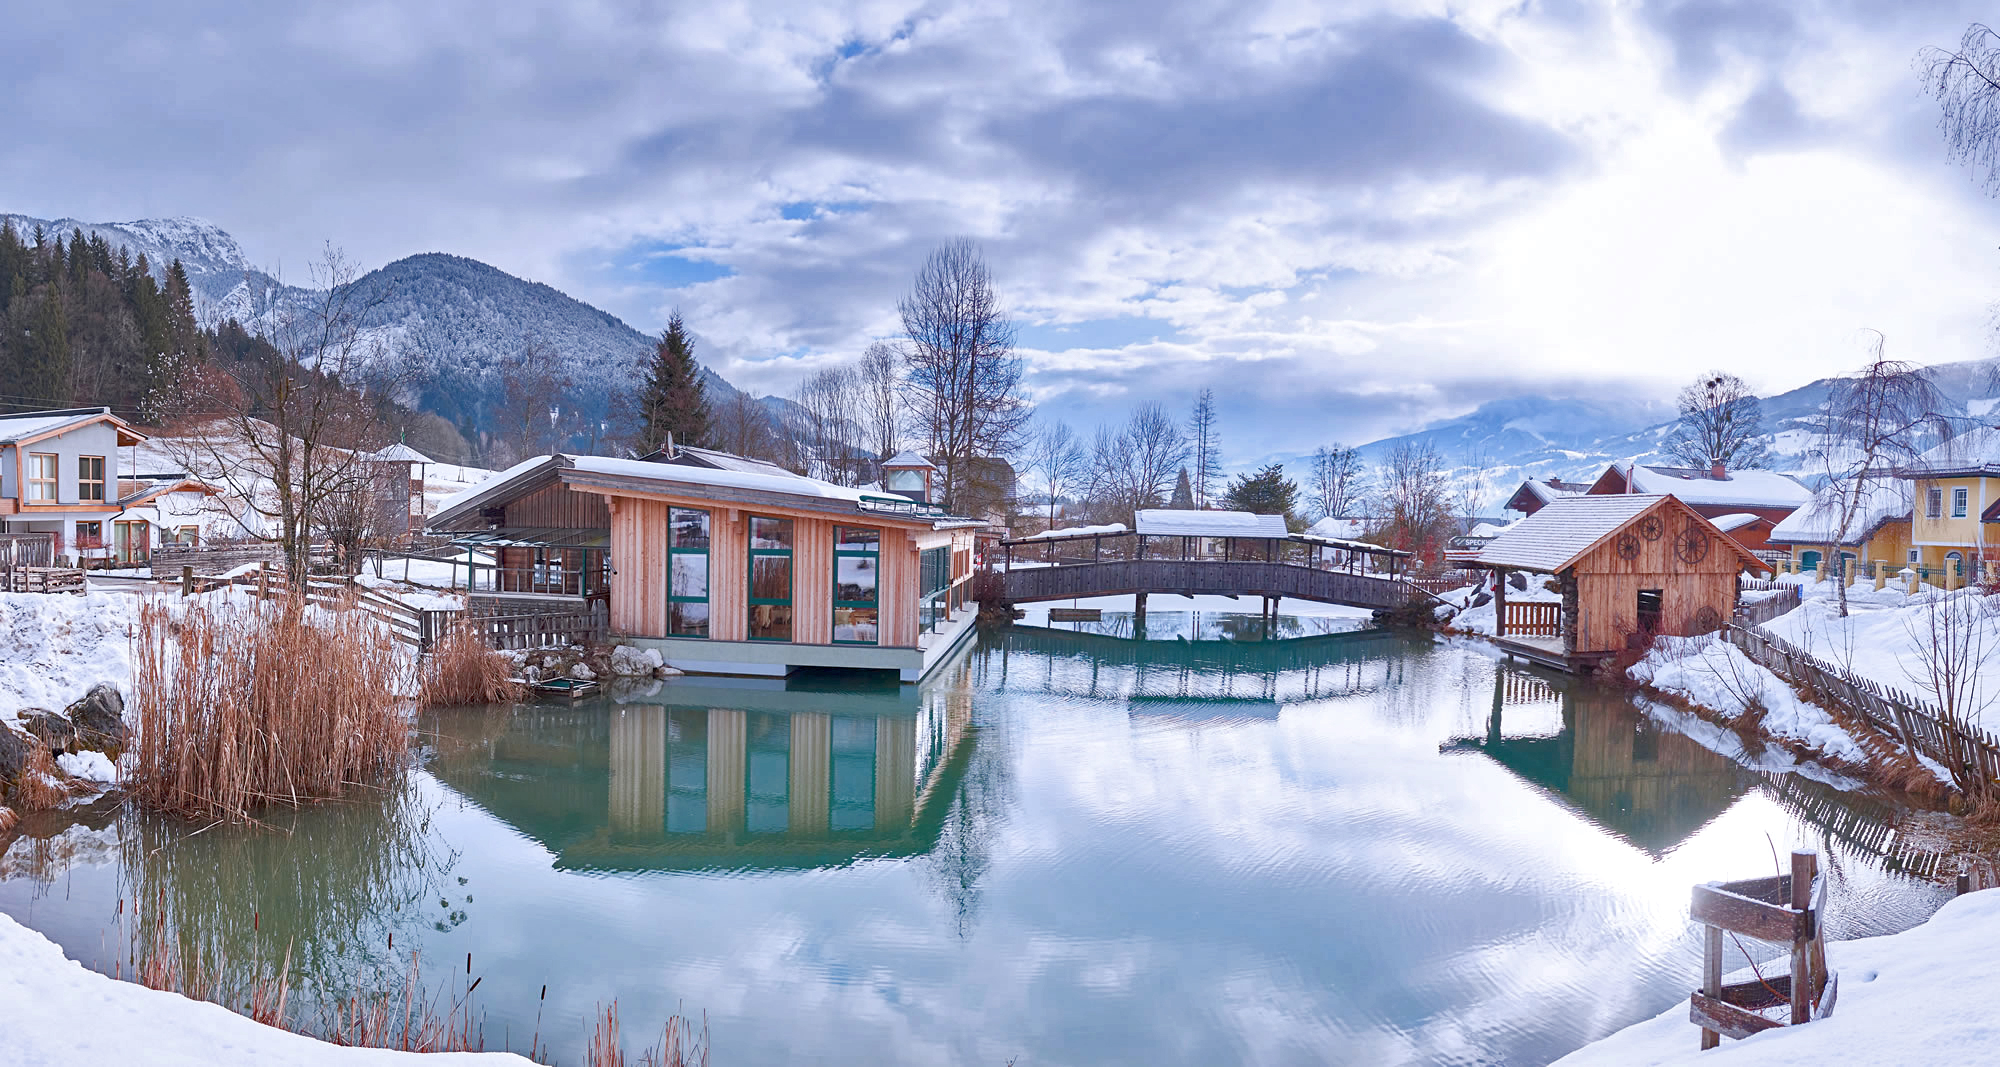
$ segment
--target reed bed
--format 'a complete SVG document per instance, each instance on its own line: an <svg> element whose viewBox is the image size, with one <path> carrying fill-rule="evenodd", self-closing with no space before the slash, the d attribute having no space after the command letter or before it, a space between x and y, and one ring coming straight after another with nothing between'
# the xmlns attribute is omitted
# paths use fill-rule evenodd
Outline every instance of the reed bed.
<svg viewBox="0 0 2000 1067"><path fill-rule="evenodd" d="M488 648L471 628L453 625L442 638L435 642L419 668L419 700L424 707L511 703L521 698L525 688L514 679L514 665L503 655Z"/></svg>
<svg viewBox="0 0 2000 1067"><path fill-rule="evenodd" d="M628 1059L622 1047L618 1005L615 999L607 1006L600 1005L591 1039L586 1049L586 1064L590 1067L661 1067L709 1067L709 1034L705 1016L698 1036L691 1020L677 1013L667 1019L660 1042L643 1050L636 1059Z"/></svg>
<svg viewBox="0 0 2000 1067"><path fill-rule="evenodd" d="M191 818L248 819L261 806L337 797L407 766L409 729L402 694L408 690L408 660L383 628L361 622L358 612L328 618L295 597L266 603L231 601L174 608L156 604L143 607L133 651L137 738L132 776L133 794L151 808Z"/></svg>
<svg viewBox="0 0 2000 1067"><path fill-rule="evenodd" d="M51 810L61 806L71 795L63 785L54 760L48 748L36 741L8 797L13 806L23 812L34 812Z"/></svg>

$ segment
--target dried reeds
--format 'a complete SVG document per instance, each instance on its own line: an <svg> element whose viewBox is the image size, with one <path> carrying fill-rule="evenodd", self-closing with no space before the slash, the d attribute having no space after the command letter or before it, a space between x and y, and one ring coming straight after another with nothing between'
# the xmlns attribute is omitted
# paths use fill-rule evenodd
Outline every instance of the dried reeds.
<svg viewBox="0 0 2000 1067"><path fill-rule="evenodd" d="M699 1036L695 1033L692 1021L678 1013L668 1018L660 1042L641 1052L636 1067L707 1067L709 1060L709 1034L705 1013ZM586 1053L587 1067L625 1067L627 1061L619 1035L619 1011L615 998L609 1006L601 1006Z"/></svg>
<svg viewBox="0 0 2000 1067"><path fill-rule="evenodd" d="M67 800L70 794L63 785L49 748L37 743L32 748L11 790L10 798L13 806L24 812L31 812L51 810L58 807Z"/></svg>
<svg viewBox="0 0 2000 1067"><path fill-rule="evenodd" d="M510 703L522 697L523 687L513 679L513 665L506 657L486 647L474 631L464 626L453 626L432 647L420 666L420 702L427 707Z"/></svg>
<svg viewBox="0 0 2000 1067"><path fill-rule="evenodd" d="M347 614L327 621L294 598L265 604L190 605L180 612L158 604L143 607L134 647L137 741L132 781L136 798L156 809L189 817L246 818L261 804L330 798L406 765L409 729L402 707L408 663L386 631Z"/></svg>

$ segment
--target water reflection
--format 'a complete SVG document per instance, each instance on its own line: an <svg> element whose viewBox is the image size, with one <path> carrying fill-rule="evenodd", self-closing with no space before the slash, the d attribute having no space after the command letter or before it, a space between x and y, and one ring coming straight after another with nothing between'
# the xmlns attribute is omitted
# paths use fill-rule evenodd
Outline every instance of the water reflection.
<svg viewBox="0 0 2000 1067"><path fill-rule="evenodd" d="M430 713L421 722L436 748L429 769L438 779L547 847L561 870L777 870L838 865L871 856L911 856L932 850L978 741L969 692L959 687L879 687L810 678L787 682L762 680L678 682L565 707L527 707L500 713L461 709Z"/></svg>

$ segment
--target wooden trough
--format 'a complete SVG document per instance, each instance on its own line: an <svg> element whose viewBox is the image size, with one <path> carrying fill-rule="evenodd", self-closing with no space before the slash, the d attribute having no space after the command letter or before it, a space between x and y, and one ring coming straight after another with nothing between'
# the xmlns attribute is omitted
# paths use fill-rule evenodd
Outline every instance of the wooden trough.
<svg viewBox="0 0 2000 1067"><path fill-rule="evenodd" d="M1824 947L1825 878L1817 876L1817 853L1809 849L1792 852L1792 874L1694 887L1690 917L1704 926L1704 970L1702 990L1691 995L1690 1020L1702 1028L1701 1049L1716 1048L1722 1036L1740 1039L1788 1023L1763 1013L1789 1005L1789 1025L1801 1024L1832 1013L1837 995L1837 976L1827 970ZM1723 936L1725 932L1762 940L1791 944L1790 973L1723 985Z"/></svg>

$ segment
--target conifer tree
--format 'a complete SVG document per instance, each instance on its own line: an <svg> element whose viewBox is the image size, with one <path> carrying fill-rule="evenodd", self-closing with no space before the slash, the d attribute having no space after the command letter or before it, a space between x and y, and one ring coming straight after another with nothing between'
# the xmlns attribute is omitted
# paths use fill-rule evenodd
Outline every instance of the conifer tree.
<svg viewBox="0 0 2000 1067"><path fill-rule="evenodd" d="M1195 505L1188 468L1184 466L1180 469L1174 490L1169 505L1171 509L1188 510L1193 510Z"/></svg>
<svg viewBox="0 0 2000 1067"><path fill-rule="evenodd" d="M711 416L699 365L694 356L694 343L686 329L680 313L676 309L657 344L642 397L641 409L642 421L640 449L643 454L663 447L670 433L677 444L700 445L709 438Z"/></svg>

